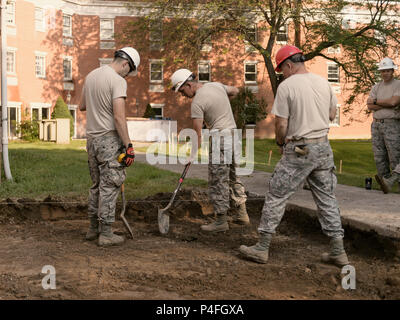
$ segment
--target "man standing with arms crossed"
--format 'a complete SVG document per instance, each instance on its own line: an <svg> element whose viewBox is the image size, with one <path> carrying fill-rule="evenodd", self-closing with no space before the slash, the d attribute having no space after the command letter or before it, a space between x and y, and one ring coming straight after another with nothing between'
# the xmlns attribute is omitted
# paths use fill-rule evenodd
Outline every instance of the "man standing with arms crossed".
<svg viewBox="0 0 400 320"><path fill-rule="evenodd" d="M219 150L215 150L210 144L208 171L209 191L209 195L216 217L216 221L207 225L202 225L201 230L208 232L221 232L229 230L229 226L227 220L227 212L230 206L230 199L233 203L233 222L240 224L249 224L249 218L247 213L245 203L247 198L243 185L236 175L235 148L233 141L233 131L236 127L230 103L229 98L237 95L238 89L234 87L224 85L218 82L214 82L202 84L195 80L195 76L189 69L179 69L171 76L172 88L175 92L179 92L184 96L193 99L191 105L191 116L193 123L193 128L197 134L197 149L201 149L202 126L204 120L211 132L216 131L221 134L220 146ZM193 150L192 155L196 154L198 150ZM226 146L229 150L223 150ZM227 140L229 142L224 145Z"/></svg>
<svg viewBox="0 0 400 320"><path fill-rule="evenodd" d="M342 266L349 263L343 245L344 230L342 228L339 208L334 193L337 181L334 170L333 154L327 136L329 129L329 121L334 119L336 114L337 100L328 81L320 76L308 72L304 64L305 59L302 53L297 47L288 45L281 48L276 55L276 71L282 71L285 80L279 85L271 113L275 114L275 126L276 142L280 147L283 155L276 167L269 183L269 191L266 196L259 227L259 243L250 247L243 245L238 249L245 257L260 263L267 263L271 239L283 216L287 200L307 178L312 194L318 208L318 218L323 231L330 239L330 252L322 255L323 261Z"/></svg>
<svg viewBox="0 0 400 320"><path fill-rule="evenodd" d="M382 80L373 87L367 101L367 108L373 112L373 121L371 127L372 144L377 171L376 180L385 194L389 192L396 179L396 171L395 167L400 163L400 80L394 79L394 70L398 68L394 64L392 59L385 57L379 64L378 70L380 71ZM394 169L391 175L390 168Z"/></svg>
<svg viewBox="0 0 400 320"><path fill-rule="evenodd" d="M113 233L111 227L115 219L116 203L120 189L126 177L125 166L130 166L134 160L134 150L128 132L125 114L125 104L127 85L125 78L129 75L137 75L140 59L138 52L134 48L126 47L115 52L113 62L109 65L105 65L90 72L85 79L80 106L81 111L87 111L86 126L88 161L90 174L93 184L89 191L88 206L88 214L90 222L90 226L86 236L86 240L94 240L98 238L98 246L118 245L124 243L124 238ZM119 163L117 159L121 153L127 153L123 163Z"/></svg>

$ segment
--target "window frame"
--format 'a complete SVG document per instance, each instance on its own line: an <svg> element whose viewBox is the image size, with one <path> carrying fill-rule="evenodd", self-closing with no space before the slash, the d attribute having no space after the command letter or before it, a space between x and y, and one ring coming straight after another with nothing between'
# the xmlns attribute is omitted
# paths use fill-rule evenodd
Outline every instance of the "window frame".
<svg viewBox="0 0 400 320"><path fill-rule="evenodd" d="M47 53L41 52L35 52L35 74L36 78L43 79L47 78L46 77L46 59ZM43 60L43 65L41 66L43 69L39 76L37 72L37 63L38 59L36 58L42 58Z"/></svg>
<svg viewBox="0 0 400 320"><path fill-rule="evenodd" d="M114 40L115 32L114 23L114 19L110 18L100 18L99 22L99 26L100 40ZM109 29L104 29L104 26L102 29L102 22L107 22L105 21L110 21L111 23L111 28ZM110 30L112 31L110 36L104 37L104 31L108 31L106 30Z"/></svg>
<svg viewBox="0 0 400 320"><path fill-rule="evenodd" d="M72 16L71 14L63 13L63 32L63 37L72 37ZM68 31L66 34L64 31L65 31L65 27L64 20L65 17L68 17L70 21L70 23L68 27Z"/></svg>
<svg viewBox="0 0 400 320"><path fill-rule="evenodd" d="M17 48L15 48L7 47L6 54L6 67L7 75L16 75L16 54ZM9 71L8 68L9 64L8 59L8 55L10 52L13 56L12 71Z"/></svg>
<svg viewBox="0 0 400 320"><path fill-rule="evenodd" d="M287 44L288 40L288 25L286 22L284 25L279 28L278 29L276 33L276 43L279 44ZM285 36L285 40L279 40L278 37L284 34ZM280 29L283 28L284 28L284 32Z"/></svg>
<svg viewBox="0 0 400 320"><path fill-rule="evenodd" d="M258 71L257 66L258 62L256 61L245 61L244 64L244 80L245 84L256 84L258 83L257 80ZM255 76L255 80L246 80L246 74L251 73L249 74L253 74L253 72L246 72L246 66L249 65L254 65L255 67L255 73L254 71Z"/></svg>
<svg viewBox="0 0 400 320"><path fill-rule="evenodd" d="M151 108L156 109L161 109L161 116L157 115L154 117L157 119L163 119L164 115L164 110L165 104L162 104L150 103Z"/></svg>
<svg viewBox="0 0 400 320"><path fill-rule="evenodd" d="M334 62L327 62L327 76L328 82L338 84L340 84L340 69L338 64ZM329 67L333 67L331 66L336 66L337 68L337 81L332 81L332 78L330 78L330 74L331 75L335 73L329 72Z"/></svg>
<svg viewBox="0 0 400 320"><path fill-rule="evenodd" d="M199 82L203 83L210 82L211 82L211 65L210 61L199 61L198 64L198 76ZM200 76L201 72L200 71L200 66L203 65L207 65L208 67L208 80L200 80ZM202 74L204 74L203 72Z"/></svg>
<svg viewBox="0 0 400 320"><path fill-rule="evenodd" d="M149 64L149 75L150 83L155 83L159 84L163 83L164 76L163 71L163 69L164 65L163 60L157 59L150 59ZM161 80L154 79L153 81L152 77L152 74L156 72L160 72L160 71L152 71L152 65L157 65L155 64L160 64L161 66L161 76Z"/></svg>
<svg viewBox="0 0 400 320"><path fill-rule="evenodd" d="M150 50L161 50L163 47L163 21L161 20L158 21L152 20L149 23L149 32ZM153 27L153 25L156 25L156 28ZM154 37L155 33L158 36Z"/></svg>
<svg viewBox="0 0 400 320"><path fill-rule="evenodd" d="M41 7L35 6L34 13L35 13L34 15L35 31L44 32L45 30L45 9ZM42 12L42 15L41 20L37 19L37 12L38 10Z"/></svg>
<svg viewBox="0 0 400 320"><path fill-rule="evenodd" d="M16 19L16 1L14 0L11 1L9 0L7 4L6 5L6 25L13 26L17 25L16 24L15 17ZM11 6L11 10L9 9ZM11 15L11 19L9 19L10 17Z"/></svg>
<svg viewBox="0 0 400 320"><path fill-rule="evenodd" d="M66 81L72 81L73 77L72 78L73 70L73 58L70 56L64 56L63 59L63 80ZM65 74L65 70L64 65L65 61L68 61L70 64L70 77L66 77Z"/></svg>

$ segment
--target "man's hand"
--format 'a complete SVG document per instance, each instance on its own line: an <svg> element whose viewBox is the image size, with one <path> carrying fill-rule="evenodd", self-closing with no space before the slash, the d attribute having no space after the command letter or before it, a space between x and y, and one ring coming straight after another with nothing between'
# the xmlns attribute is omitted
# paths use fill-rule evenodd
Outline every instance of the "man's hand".
<svg viewBox="0 0 400 320"><path fill-rule="evenodd" d="M127 167L128 167L133 164L135 156L134 150L132 145L133 144L129 143L127 148L126 153L125 163Z"/></svg>

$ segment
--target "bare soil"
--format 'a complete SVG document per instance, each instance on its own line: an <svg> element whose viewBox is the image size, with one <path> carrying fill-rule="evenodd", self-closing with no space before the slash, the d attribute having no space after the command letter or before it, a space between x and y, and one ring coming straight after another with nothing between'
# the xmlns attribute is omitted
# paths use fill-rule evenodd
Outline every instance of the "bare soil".
<svg viewBox="0 0 400 320"><path fill-rule="evenodd" d="M169 233L165 237L159 234L157 222L157 206L150 201L169 199L169 195L156 195L143 203L129 202L127 216L135 235L134 239L130 239L119 219L114 225L116 233L124 234L127 240L123 246L103 248L97 246L95 241L89 242L84 240L88 224L84 205L53 205L32 203L32 200L9 201L0 207L0 299L235 299L400 299L400 267L399 258L393 254L393 244L386 239L379 239L375 235L359 233L355 230L346 230L346 248L351 264L356 268L356 290L343 290L341 283L341 269L319 261L321 253L328 249L328 239L323 235L316 222L296 212L286 214L271 245L270 260L267 264L259 264L243 259L237 250L241 244L252 245L257 241L257 229L262 201L249 201L248 211L252 222L250 226L241 226L233 224L228 232L216 234L207 234L200 231L200 225L210 221L205 202L178 202L173 212ZM56 290L46 290L42 289L42 267L50 264L56 269Z"/></svg>

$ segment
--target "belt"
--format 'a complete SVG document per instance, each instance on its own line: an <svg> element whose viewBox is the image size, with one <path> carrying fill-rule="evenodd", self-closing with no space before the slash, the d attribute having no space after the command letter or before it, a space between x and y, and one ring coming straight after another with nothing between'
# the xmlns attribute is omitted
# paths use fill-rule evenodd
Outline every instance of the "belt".
<svg viewBox="0 0 400 320"><path fill-rule="evenodd" d="M328 141L328 137L326 136L318 138L304 138L297 140L293 140L289 141L292 142L296 144L306 144L319 143L326 142Z"/></svg>
<svg viewBox="0 0 400 320"><path fill-rule="evenodd" d="M386 123L391 122L400 121L400 119L388 118L390 119L375 119L375 118L373 119L374 121L375 122L383 123L388 122Z"/></svg>

